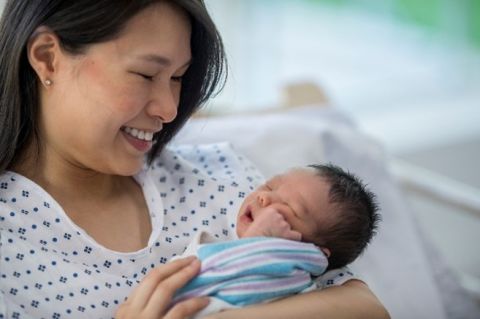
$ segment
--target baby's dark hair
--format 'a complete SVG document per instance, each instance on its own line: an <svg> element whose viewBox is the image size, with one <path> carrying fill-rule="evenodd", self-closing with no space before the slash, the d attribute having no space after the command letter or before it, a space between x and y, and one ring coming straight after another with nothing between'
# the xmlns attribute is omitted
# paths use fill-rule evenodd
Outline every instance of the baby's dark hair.
<svg viewBox="0 0 480 319"><path fill-rule="evenodd" d="M357 177L351 173L344 170L338 166L331 164L320 165L316 164L307 166L314 169L318 175L326 180L329 184L330 188L328 196L330 204L333 204L335 216L324 224L320 225L320 232L317 237L320 241L316 244L328 248L331 254L329 258L329 264L328 269L333 269L345 266L355 260L364 250L375 234L378 224L381 219L375 195L367 189L366 185Z"/></svg>

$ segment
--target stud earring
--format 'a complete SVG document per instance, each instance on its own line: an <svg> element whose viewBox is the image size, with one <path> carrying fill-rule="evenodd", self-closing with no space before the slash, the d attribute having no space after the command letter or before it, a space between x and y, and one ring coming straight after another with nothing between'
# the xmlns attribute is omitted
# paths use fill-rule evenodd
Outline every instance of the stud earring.
<svg viewBox="0 0 480 319"><path fill-rule="evenodd" d="M46 86L48 86L52 85L53 82L49 79L46 79L44 82Z"/></svg>

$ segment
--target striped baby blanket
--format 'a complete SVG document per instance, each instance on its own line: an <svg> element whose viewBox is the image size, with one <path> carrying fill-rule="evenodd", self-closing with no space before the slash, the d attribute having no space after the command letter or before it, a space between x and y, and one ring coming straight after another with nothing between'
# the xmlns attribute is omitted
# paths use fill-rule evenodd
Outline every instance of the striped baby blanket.
<svg viewBox="0 0 480 319"><path fill-rule="evenodd" d="M312 277L320 276L326 269L328 262L326 257L316 245L271 237L256 237L229 241L204 244L198 246L197 256L202 262L200 274L177 292L173 303L189 298L200 296L208 296L218 298L233 305L242 306L266 301L298 293L315 285Z"/></svg>

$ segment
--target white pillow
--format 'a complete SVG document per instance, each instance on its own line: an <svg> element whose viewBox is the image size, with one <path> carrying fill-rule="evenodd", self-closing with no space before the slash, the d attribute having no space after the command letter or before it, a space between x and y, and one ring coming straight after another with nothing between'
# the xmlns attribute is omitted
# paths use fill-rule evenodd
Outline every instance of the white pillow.
<svg viewBox="0 0 480 319"><path fill-rule="evenodd" d="M254 163L267 178L292 166L301 166L318 162L324 160L323 135L331 131L330 118L336 128L351 127L351 122L339 113L332 110L314 107L312 108L306 107L287 112L280 112L246 115L224 116L194 119L190 121L173 142L180 143L209 143L227 141L231 142L236 150L248 157Z"/></svg>

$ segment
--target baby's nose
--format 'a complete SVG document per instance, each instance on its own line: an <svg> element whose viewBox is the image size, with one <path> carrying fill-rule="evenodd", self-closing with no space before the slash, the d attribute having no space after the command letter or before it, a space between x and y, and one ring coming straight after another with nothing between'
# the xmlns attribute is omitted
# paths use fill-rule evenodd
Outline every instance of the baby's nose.
<svg viewBox="0 0 480 319"><path fill-rule="evenodd" d="M261 207L265 207L269 205L271 201L269 195L266 193L261 193L257 195L257 201Z"/></svg>

